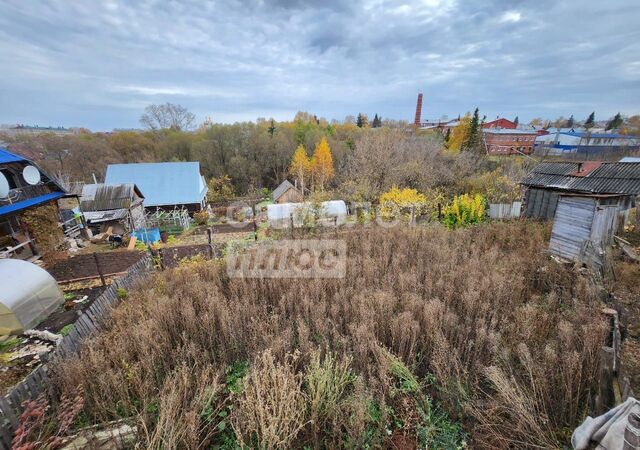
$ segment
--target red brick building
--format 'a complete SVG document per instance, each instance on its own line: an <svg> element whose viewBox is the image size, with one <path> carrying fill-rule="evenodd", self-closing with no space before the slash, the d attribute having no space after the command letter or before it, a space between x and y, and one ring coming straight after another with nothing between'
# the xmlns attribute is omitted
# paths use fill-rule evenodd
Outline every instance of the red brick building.
<svg viewBox="0 0 640 450"><path fill-rule="evenodd" d="M497 119L483 124L483 128L488 129L498 128L503 129L516 129L517 127L516 123L504 118L497 118Z"/></svg>
<svg viewBox="0 0 640 450"><path fill-rule="evenodd" d="M484 138L487 151L489 155L531 154L533 151L535 140L538 135L537 131L528 131L513 129L506 129L491 128L483 130Z"/></svg>

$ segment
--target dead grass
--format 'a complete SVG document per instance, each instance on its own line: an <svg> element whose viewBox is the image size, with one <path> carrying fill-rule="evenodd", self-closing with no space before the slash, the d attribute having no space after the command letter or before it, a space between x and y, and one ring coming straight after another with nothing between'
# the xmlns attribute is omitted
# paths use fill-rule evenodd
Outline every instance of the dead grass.
<svg viewBox="0 0 640 450"><path fill-rule="evenodd" d="M423 448L456 448L464 439L455 421L464 423L473 448L525 448L560 447L568 441L568 431L581 421L587 411L595 383L604 328L598 298L588 279L551 261L544 253L549 230L534 222L490 225L450 232L438 227L423 229L364 229L344 234L348 247L347 277L342 280L228 279L223 263L210 261L157 274L146 289L131 293L131 298L116 310L109 330L101 334L76 358L54 367L57 395L83 385L85 395L84 415L93 423L126 417L142 426L141 444L156 448L195 448L213 443L229 449L242 443L267 448L339 448L379 447L406 439ZM234 369L248 363L248 372Z"/></svg>

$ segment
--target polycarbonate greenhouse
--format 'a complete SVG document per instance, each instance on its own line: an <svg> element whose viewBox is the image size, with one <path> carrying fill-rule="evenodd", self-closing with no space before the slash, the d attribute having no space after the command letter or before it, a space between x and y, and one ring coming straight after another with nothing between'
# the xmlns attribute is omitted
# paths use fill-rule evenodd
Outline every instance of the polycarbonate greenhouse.
<svg viewBox="0 0 640 450"><path fill-rule="evenodd" d="M32 263L26 261L14 259L0 259L0 335L16 334L34 327L56 310L63 301L63 295L54 279L47 271Z"/></svg>
<svg viewBox="0 0 640 450"><path fill-rule="evenodd" d="M310 217L318 216L319 223L326 226L337 225L342 225L346 222L347 210L345 202L341 200L323 201L319 207L308 202L302 203L284 203L267 205L267 215L270 227L278 229L291 227L291 221L293 218L293 227L302 227L305 220L305 216Z"/></svg>

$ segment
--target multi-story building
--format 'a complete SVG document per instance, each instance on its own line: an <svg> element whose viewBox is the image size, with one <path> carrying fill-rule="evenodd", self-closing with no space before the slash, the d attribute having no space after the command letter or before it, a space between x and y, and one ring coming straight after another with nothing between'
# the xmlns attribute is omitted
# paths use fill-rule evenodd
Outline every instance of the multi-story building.
<svg viewBox="0 0 640 450"><path fill-rule="evenodd" d="M488 155L504 155L523 154L528 155L532 153L537 135L539 134L535 131L529 131L513 129L504 129L491 128L483 130L485 144Z"/></svg>

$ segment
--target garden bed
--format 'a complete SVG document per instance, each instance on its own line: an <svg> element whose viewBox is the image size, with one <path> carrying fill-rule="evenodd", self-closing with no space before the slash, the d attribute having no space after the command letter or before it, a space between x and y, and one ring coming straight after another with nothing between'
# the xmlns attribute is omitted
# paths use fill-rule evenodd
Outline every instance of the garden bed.
<svg viewBox="0 0 640 450"><path fill-rule="evenodd" d="M100 276L96 262L96 256L103 275L110 276L126 272L128 268L137 262L143 257L144 253L139 251L119 251L105 252L93 254L84 254L75 256L57 263L48 269L49 273L60 283L65 283L80 280L95 278Z"/></svg>

